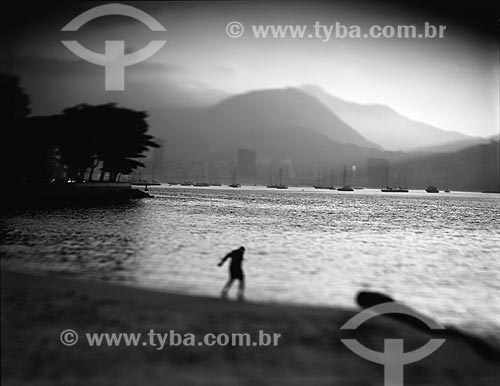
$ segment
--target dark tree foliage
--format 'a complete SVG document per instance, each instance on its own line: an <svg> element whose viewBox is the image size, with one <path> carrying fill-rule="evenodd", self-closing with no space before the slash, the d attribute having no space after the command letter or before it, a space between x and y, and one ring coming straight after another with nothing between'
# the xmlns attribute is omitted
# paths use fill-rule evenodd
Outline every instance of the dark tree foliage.
<svg viewBox="0 0 500 386"><path fill-rule="evenodd" d="M103 181L107 172L109 176L109 181L116 181L120 174L128 174L137 167L145 165L135 159L144 157L143 153L151 147L159 147L147 133L148 126L146 121L147 113L119 107L114 104L109 104L94 106L83 104L71 108L65 109L63 113L64 131L59 135L62 140L60 145L62 161L75 171L77 178L81 179L84 172L89 168L91 176L99 161L102 165L99 180Z"/></svg>
<svg viewBox="0 0 500 386"><path fill-rule="evenodd" d="M30 114L30 99L29 97L20 86L20 81L18 77L10 74L0 73L0 124L2 127L7 124L24 119Z"/></svg>
<svg viewBox="0 0 500 386"><path fill-rule="evenodd" d="M28 140L22 133L22 127L23 120L30 114L30 101L29 97L20 86L19 78L13 75L0 73L0 119L1 141L1 157L3 168L3 177L10 181L18 181L22 179L20 171L24 168L22 164L25 160L21 158L27 153L23 150L28 146Z"/></svg>
<svg viewBox="0 0 500 386"><path fill-rule="evenodd" d="M95 106L84 104L65 109L62 114L43 117L29 117L29 97L20 86L18 77L0 73L0 127L2 134L2 160L7 169L7 179L14 181L46 181L55 178L69 178L76 181L93 180L95 169L100 168L99 180L118 181L120 174L128 174L138 167L143 165L138 159L143 158L146 151L150 148L158 146L147 132L148 128L146 113L116 106L114 103Z"/></svg>
<svg viewBox="0 0 500 386"><path fill-rule="evenodd" d="M14 161L18 167L17 173L25 180L32 181L45 181L49 180L58 174L61 167L59 161L57 143L57 124L59 120L59 116L48 116L46 117L37 116L26 118L20 121L16 127L17 134L22 137L23 146L17 150L17 155Z"/></svg>

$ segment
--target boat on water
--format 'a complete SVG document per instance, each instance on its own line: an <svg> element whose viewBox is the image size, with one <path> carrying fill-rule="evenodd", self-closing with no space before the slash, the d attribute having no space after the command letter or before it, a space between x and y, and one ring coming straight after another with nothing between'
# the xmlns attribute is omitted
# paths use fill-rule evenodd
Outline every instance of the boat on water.
<svg viewBox="0 0 500 386"><path fill-rule="evenodd" d="M282 184L282 170L280 167L279 172L279 183L277 184L271 184L266 186L267 188L278 189L288 189L288 186L284 184Z"/></svg>
<svg viewBox="0 0 500 386"><path fill-rule="evenodd" d="M446 178L443 184L444 186L443 192L446 193L450 193L450 189L448 187L448 178Z"/></svg>
<svg viewBox="0 0 500 386"><path fill-rule="evenodd" d="M135 186L144 186L146 191L147 190L148 186L160 186L161 184L159 181L155 180L155 165L153 161L151 178L150 180L142 178L140 172L138 172L138 174L137 178L130 180L129 181L130 185Z"/></svg>
<svg viewBox="0 0 500 386"><path fill-rule="evenodd" d="M316 189L331 190L335 190L334 186L333 185L333 171L331 171L330 176L330 186L326 185L321 185L320 182L320 178L318 175L317 184L313 186Z"/></svg>
<svg viewBox="0 0 500 386"><path fill-rule="evenodd" d="M161 185L161 183L157 181L153 180L133 180L135 181L131 181L130 184L136 186L157 186Z"/></svg>
<svg viewBox="0 0 500 386"><path fill-rule="evenodd" d="M381 189L381 192L388 193L408 193L409 189L405 187L401 186L401 176L399 173L398 178L398 188L389 186L389 168L387 165L386 170L386 187Z"/></svg>
<svg viewBox="0 0 500 386"><path fill-rule="evenodd" d="M429 193L439 193L439 191L437 187L431 185L426 188L426 192Z"/></svg>
<svg viewBox="0 0 500 386"><path fill-rule="evenodd" d="M396 192L401 193L408 193L409 191L409 190L406 186L402 186L401 183L401 174L398 174L398 187L396 191ZM404 178L404 185L406 185L406 175Z"/></svg>
<svg viewBox="0 0 500 386"><path fill-rule="evenodd" d="M406 193L410 191L406 188L402 187L395 188L387 186L386 188L381 189L382 192L386 192L386 193L390 192L397 193Z"/></svg>
<svg viewBox="0 0 500 386"><path fill-rule="evenodd" d="M193 184L193 182L189 181L183 181L185 182L181 182L180 185L183 186L192 186Z"/></svg>
<svg viewBox="0 0 500 386"><path fill-rule="evenodd" d="M273 184L272 174L271 172L271 168L269 165L269 184L265 186L267 187L265 188L274 189L276 186L276 184Z"/></svg>
<svg viewBox="0 0 500 386"><path fill-rule="evenodd" d="M168 182L170 181L166 182L171 186L179 185L179 183L177 182Z"/></svg>
<svg viewBox="0 0 500 386"><path fill-rule="evenodd" d="M318 183L315 185L314 186L315 189L329 190L333 187L330 186L322 185L320 185L319 178L318 176Z"/></svg>
<svg viewBox="0 0 500 386"><path fill-rule="evenodd" d="M388 193L394 192L394 188L390 186L389 185L389 166L387 165L385 169L385 188L383 188L382 187L381 192Z"/></svg>
<svg viewBox="0 0 500 386"><path fill-rule="evenodd" d="M232 188L241 188L241 183L240 185L237 181L236 175L236 171L234 171L232 177L232 181L228 186Z"/></svg>
<svg viewBox="0 0 500 386"><path fill-rule="evenodd" d="M203 182L198 182L196 183L192 186L199 187L209 187L210 185L209 183Z"/></svg>
<svg viewBox="0 0 500 386"><path fill-rule="evenodd" d="M337 188L337 191L347 192L348 191L354 191L354 188L351 186L346 184L347 170L345 165L344 164L343 177L343 182L342 187Z"/></svg>
<svg viewBox="0 0 500 386"><path fill-rule="evenodd" d="M288 186L283 184L282 183L282 170L280 167L279 172L279 184L274 187L277 189L288 189Z"/></svg>

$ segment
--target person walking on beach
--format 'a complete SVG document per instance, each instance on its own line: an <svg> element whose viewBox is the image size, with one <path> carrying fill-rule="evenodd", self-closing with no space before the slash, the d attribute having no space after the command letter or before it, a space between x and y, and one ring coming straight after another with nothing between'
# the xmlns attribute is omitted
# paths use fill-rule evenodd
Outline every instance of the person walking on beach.
<svg viewBox="0 0 500 386"><path fill-rule="evenodd" d="M220 260L220 262L216 265L222 266L227 259L231 259L229 270L229 278L227 282L224 286L221 294L222 298L227 298L227 294L232 285L235 280L239 280L239 285L238 290L237 299L241 301L244 300L244 286L245 288L244 274L242 268L242 262L245 249L243 246L239 248L230 252Z"/></svg>

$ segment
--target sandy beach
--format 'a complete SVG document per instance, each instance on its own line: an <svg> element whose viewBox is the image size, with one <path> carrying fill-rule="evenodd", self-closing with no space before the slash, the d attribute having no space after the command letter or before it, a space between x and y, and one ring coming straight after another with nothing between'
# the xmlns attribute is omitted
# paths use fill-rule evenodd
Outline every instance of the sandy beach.
<svg viewBox="0 0 500 386"><path fill-rule="evenodd" d="M264 385L383 385L383 367L356 356L339 341L348 334L339 328L358 311L344 309L268 304L246 303L166 293L33 272L15 272L3 270L2 275L2 380L4 385ZM435 353L419 362L404 367L405 385L498 385L500 381L498 364L481 356L460 339L449 339ZM146 333L152 329L161 333L173 330L182 334L191 333L198 337L208 333L224 333L243 332L257 336L259 330L282 334L277 346L253 347L206 347L165 346L162 350L152 347L90 347L83 334L101 332ZM371 348L382 352L384 338L405 338L405 351L417 349L430 339L428 334L384 317L376 317L350 335ZM60 343L60 332L71 328L80 334L80 340L71 348Z"/></svg>

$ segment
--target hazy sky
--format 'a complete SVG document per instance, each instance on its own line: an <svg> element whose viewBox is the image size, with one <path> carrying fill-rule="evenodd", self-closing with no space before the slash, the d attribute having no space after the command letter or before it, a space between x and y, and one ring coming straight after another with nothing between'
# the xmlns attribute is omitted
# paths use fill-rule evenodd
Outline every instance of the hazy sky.
<svg viewBox="0 0 500 386"><path fill-rule="evenodd" d="M465 134L487 136L497 134L499 107L498 43L475 35L450 21L404 9L379 5L350 7L347 2L330 5L318 3L270 3L224 2L182 3L130 3L149 13L167 28L167 32L151 32L143 24L123 16L109 16L94 20L75 32L60 32L63 26L82 11L92 8L97 3L77 3L55 12L48 18L42 14L40 19L18 33L9 53L9 69L22 76L24 86L32 96L34 113L52 113L79 102L98 103L117 100L132 107L145 108L167 104L202 103L219 100L227 94L241 93L255 89L278 88L313 84L340 98L361 103L379 103L388 105L404 115L448 130L455 130ZM251 33L251 25L266 24L294 24L311 26L317 21L325 25L380 25L414 24L421 29L425 21L448 26L443 39L410 40L405 39L335 39L325 42L315 39L256 39ZM104 92L104 68L79 59L59 42L63 40L77 40L92 51L104 51L104 40L125 40L129 52L136 51L153 39L166 39L167 43L159 52L146 61L126 68L126 89L122 92ZM240 21L246 29L242 37L235 39L226 36L225 27L229 21Z"/></svg>

